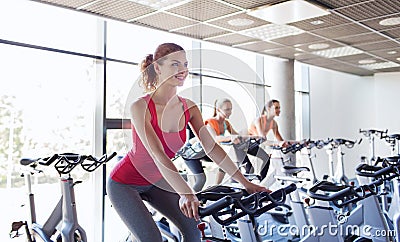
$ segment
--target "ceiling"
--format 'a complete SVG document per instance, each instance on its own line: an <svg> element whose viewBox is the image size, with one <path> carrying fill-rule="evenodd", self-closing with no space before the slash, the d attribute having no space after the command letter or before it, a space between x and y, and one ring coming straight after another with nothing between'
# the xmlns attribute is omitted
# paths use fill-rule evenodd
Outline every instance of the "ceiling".
<svg viewBox="0 0 400 242"><path fill-rule="evenodd" d="M400 0L307 0L307 2L316 4L330 13L326 15L284 24L277 24L253 16L248 13L263 6L280 4L288 0L135 0L34 0L41 2L59 6L139 25L179 34L193 38L251 51L262 54L289 59L294 59L300 62L329 69L362 76L367 76L383 72L400 72ZM381 21L388 18L387 25L380 25Z"/></svg>

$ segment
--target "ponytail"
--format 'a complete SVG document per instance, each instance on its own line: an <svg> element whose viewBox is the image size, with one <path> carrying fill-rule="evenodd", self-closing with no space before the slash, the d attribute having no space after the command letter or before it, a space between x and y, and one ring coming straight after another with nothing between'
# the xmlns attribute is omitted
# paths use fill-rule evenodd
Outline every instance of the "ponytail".
<svg viewBox="0 0 400 242"><path fill-rule="evenodd" d="M158 77L155 71L153 61L153 56L152 54L148 54L142 62L140 68L141 68L142 76L142 85L143 85L146 92L153 91L156 87L158 83Z"/></svg>
<svg viewBox="0 0 400 242"><path fill-rule="evenodd" d="M214 110L213 117L216 117L217 113L217 104L218 100L217 98L214 102Z"/></svg>

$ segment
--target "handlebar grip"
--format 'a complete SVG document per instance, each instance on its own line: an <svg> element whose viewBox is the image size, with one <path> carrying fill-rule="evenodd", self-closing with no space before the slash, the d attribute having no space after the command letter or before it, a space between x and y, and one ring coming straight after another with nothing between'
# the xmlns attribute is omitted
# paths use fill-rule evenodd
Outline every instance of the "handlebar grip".
<svg viewBox="0 0 400 242"><path fill-rule="evenodd" d="M82 168L86 171L91 172L95 170L100 166L103 164L104 164L116 156L117 154L118 153L114 152L109 156L106 154L105 154L99 159L90 155L81 163Z"/></svg>
<svg viewBox="0 0 400 242"><path fill-rule="evenodd" d="M235 199L228 195L220 199L204 208L199 207L199 216L202 217L208 216L213 214L218 211L228 206L233 203L234 200Z"/></svg>
<svg viewBox="0 0 400 242"><path fill-rule="evenodd" d="M58 159L59 155L58 154L54 154L53 156L43 159L47 162L39 162L39 164L43 165L48 166L54 162L54 161Z"/></svg>
<svg viewBox="0 0 400 242"><path fill-rule="evenodd" d="M104 161L105 163L109 161L114 158L117 154L117 152L113 152L112 154L108 156L106 160Z"/></svg>

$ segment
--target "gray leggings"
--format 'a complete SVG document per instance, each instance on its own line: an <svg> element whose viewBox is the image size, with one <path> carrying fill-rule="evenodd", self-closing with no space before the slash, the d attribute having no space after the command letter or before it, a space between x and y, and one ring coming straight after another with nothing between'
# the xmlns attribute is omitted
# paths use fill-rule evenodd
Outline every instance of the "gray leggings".
<svg viewBox="0 0 400 242"><path fill-rule="evenodd" d="M197 222L193 219L186 217L181 211L179 207L179 195L169 191L173 191L164 179L156 185L141 186L124 184L116 182L109 178L107 184L107 193L112 204L117 213L136 239L141 242L162 242L161 234L143 200L147 201L151 206L166 217L175 224L182 234L184 242L191 242L200 241L201 236L197 226ZM164 189L166 186L170 189Z"/></svg>

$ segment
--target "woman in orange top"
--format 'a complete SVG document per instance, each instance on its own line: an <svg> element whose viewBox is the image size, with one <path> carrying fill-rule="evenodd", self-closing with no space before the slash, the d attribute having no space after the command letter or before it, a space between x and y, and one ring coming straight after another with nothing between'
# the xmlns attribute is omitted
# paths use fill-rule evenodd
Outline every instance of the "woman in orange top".
<svg viewBox="0 0 400 242"><path fill-rule="evenodd" d="M210 132L214 134L215 140L219 143L228 142L232 142L233 144L237 144L241 142L239 133L234 129L228 120L232 112L232 101L226 98L215 100L214 108L214 112L213 117L206 120L205 123L209 128ZM247 149L247 153L246 155L246 151L242 149L238 148L234 146L235 152L238 164L246 164L246 173L251 173L253 167L247 155L249 154L260 158L263 162L261 166L260 176L262 180L267 174L269 165L269 155L262 149L257 145L253 145ZM203 169L195 169L195 167L201 167L200 159L194 159L190 160L185 160L185 162L188 166L191 171L195 174L203 171ZM216 179L217 184L221 183L224 177L225 173L222 169L219 169ZM226 131L230 134L226 135ZM207 157L203 158L207 160Z"/></svg>

